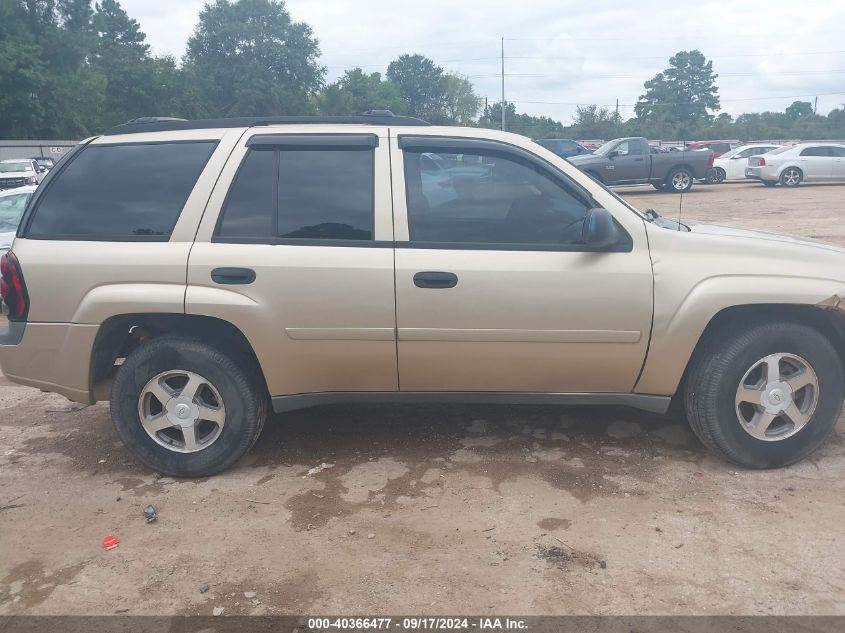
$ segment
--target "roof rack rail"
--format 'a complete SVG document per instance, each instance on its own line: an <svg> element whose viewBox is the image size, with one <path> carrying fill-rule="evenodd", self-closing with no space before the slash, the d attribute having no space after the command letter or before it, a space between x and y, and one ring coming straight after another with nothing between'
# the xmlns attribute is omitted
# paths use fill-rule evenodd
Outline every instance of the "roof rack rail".
<svg viewBox="0 0 845 633"><path fill-rule="evenodd" d="M142 117L114 127L105 132L105 136L168 131L266 126L270 125L319 124L413 126L429 126L428 122L417 118L393 115L389 110L371 110L364 114L356 116L289 116L267 117L248 117L213 119L189 120L166 117Z"/></svg>

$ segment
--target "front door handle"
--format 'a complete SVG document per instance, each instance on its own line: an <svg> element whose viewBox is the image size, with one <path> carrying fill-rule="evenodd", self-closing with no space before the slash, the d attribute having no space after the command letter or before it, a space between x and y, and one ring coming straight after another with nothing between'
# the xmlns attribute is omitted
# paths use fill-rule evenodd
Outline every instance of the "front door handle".
<svg viewBox="0 0 845 633"><path fill-rule="evenodd" d="M211 279L216 283L224 285L245 285L253 283L256 278L256 274L254 270L247 268L236 268L217 268L211 271Z"/></svg>
<svg viewBox="0 0 845 633"><path fill-rule="evenodd" d="M458 277L453 273L447 272L427 271L414 274L414 285L420 288L439 289L445 289L454 288L458 282Z"/></svg>

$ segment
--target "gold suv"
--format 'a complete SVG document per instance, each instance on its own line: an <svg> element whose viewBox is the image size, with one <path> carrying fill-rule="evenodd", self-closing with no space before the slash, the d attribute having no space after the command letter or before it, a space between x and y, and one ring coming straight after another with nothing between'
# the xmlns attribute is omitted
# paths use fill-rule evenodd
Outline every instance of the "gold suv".
<svg viewBox="0 0 845 633"><path fill-rule="evenodd" d="M702 442L731 461L752 468L780 467L808 456L832 433L843 403L845 250L815 242L704 225L685 226L635 209L564 160L526 138L491 130L427 126L423 121L384 114L361 117L135 121L82 143L51 172L27 208L11 252L2 258L2 293L9 326L0 332L0 361L7 378L85 403L109 400L116 430L128 448L150 468L175 476L204 476L232 466L257 440L271 406L277 413L323 403L424 401L439 402L621 404L664 413L675 398Z"/></svg>

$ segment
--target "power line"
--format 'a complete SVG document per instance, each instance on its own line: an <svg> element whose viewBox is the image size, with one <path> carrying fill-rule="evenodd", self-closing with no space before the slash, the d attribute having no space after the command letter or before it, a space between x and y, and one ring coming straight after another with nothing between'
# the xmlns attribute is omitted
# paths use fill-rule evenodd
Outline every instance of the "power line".
<svg viewBox="0 0 845 633"><path fill-rule="evenodd" d="M842 92L833 92L829 93L816 93L797 95L791 95L760 97L754 97L727 99L720 99L720 102L755 101L760 100L771 100L797 98L803 98L819 96L828 96L845 94ZM512 103L551 105L568 105L572 106L587 105L595 105L601 107L615 107L616 103L599 104L584 102L568 102L516 100ZM657 106L666 106L693 105L688 102L677 102L675 103L665 103L651 104ZM619 104L619 107L633 107L637 104Z"/></svg>

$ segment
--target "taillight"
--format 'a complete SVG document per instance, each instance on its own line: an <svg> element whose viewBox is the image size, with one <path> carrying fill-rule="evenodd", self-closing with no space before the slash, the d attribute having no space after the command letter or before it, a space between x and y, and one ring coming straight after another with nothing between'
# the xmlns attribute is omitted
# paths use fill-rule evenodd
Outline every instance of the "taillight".
<svg viewBox="0 0 845 633"><path fill-rule="evenodd" d="M9 251L0 258L0 298L7 308L7 316L10 321L22 321L27 318L29 307L29 298L19 262L14 253Z"/></svg>
<svg viewBox="0 0 845 633"><path fill-rule="evenodd" d="M715 164L714 163L716 156L715 152L712 152L709 158L709 164L711 167Z"/></svg>
<svg viewBox="0 0 845 633"><path fill-rule="evenodd" d="M759 166L765 166L766 164L765 159L761 157L759 160L758 165Z"/></svg>

